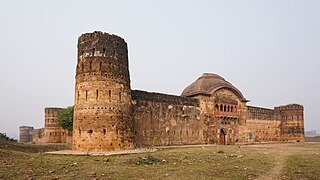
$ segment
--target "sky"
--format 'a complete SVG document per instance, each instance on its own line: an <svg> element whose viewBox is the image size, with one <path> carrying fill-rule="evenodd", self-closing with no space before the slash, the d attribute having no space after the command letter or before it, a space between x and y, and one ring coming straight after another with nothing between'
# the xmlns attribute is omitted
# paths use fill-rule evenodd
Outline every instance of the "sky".
<svg viewBox="0 0 320 180"><path fill-rule="evenodd" d="M11 0L1 2L0 13L0 131L14 138L19 138L19 126L24 125L40 128L44 126L44 107L65 107L73 104L75 81L75 70L77 58L77 39L84 32L102 31L121 36L128 44L131 87L135 89L178 95L190 84L205 72L209 72L219 74L239 89L249 101L248 105L270 108L291 103L303 104L305 111L305 130L316 129L320 134L320 120L317 113L320 100L320 25L320 0L231 0L227 1L205 0L163 0L159 1L145 0L128 1L89 0L50 0Z"/></svg>

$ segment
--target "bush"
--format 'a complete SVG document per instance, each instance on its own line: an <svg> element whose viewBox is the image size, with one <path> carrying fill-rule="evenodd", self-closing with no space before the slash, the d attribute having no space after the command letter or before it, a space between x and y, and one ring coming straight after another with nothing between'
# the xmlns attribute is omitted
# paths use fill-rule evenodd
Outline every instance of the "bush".
<svg viewBox="0 0 320 180"><path fill-rule="evenodd" d="M138 160L136 162L137 165L153 165L157 164L161 162L161 160L149 154L143 157L138 157Z"/></svg>
<svg viewBox="0 0 320 180"><path fill-rule="evenodd" d="M60 126L64 129L69 130L67 131L72 131L73 127L73 119L74 107L72 106L68 106L70 107L60 109L58 112L58 118Z"/></svg>

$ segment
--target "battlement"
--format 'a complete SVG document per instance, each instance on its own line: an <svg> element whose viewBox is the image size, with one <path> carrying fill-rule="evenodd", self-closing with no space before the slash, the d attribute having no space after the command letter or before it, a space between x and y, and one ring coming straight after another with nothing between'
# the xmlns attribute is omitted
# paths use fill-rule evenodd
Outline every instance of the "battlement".
<svg viewBox="0 0 320 180"><path fill-rule="evenodd" d="M273 108L277 111L281 111L292 110L302 110L305 108L301 105L297 104L290 104L286 105L280 106Z"/></svg>
<svg viewBox="0 0 320 180"><path fill-rule="evenodd" d="M103 39L110 40L110 41L119 43L125 46L127 45L124 39L119 36L112 34L111 34L104 32L99 31L95 31L92 33L85 33L81 35L78 39L78 42L80 42L80 44L88 41L92 41L94 39Z"/></svg>
<svg viewBox="0 0 320 180"><path fill-rule="evenodd" d="M86 33L81 35L78 40L78 62L83 60L84 58L88 59L89 58L100 57L99 60L102 60L106 62L111 62L125 64L123 65L128 66L128 60L127 43L120 37L112 34L112 35L104 32L96 31L92 33Z"/></svg>
<svg viewBox="0 0 320 180"><path fill-rule="evenodd" d="M272 109L263 108L259 107L247 106L248 110L247 111L249 120L250 119L255 119L270 120L274 120L275 118L275 111Z"/></svg>

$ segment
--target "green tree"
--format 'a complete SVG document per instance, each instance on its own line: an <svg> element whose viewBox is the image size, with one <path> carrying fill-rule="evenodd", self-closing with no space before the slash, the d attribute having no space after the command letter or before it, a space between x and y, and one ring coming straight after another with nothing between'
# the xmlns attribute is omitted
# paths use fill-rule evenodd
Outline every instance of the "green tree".
<svg viewBox="0 0 320 180"><path fill-rule="evenodd" d="M72 131L73 125L73 119L74 107L72 106L68 106L70 107L60 109L58 112L58 117L59 123L62 128L67 130Z"/></svg>

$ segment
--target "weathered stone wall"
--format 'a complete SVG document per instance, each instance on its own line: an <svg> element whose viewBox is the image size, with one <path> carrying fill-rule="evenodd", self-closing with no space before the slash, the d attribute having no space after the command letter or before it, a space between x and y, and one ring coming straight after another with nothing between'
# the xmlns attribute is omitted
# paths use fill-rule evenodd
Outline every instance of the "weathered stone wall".
<svg viewBox="0 0 320 180"><path fill-rule="evenodd" d="M41 128L39 129L34 129L32 133L33 140L32 143L39 144L46 143L45 134L45 128Z"/></svg>
<svg viewBox="0 0 320 180"><path fill-rule="evenodd" d="M276 141L280 141L280 125L281 121L275 117L275 111L272 109L263 108L259 107L248 106L246 125L244 133L245 136L246 134L246 142L255 142Z"/></svg>
<svg viewBox="0 0 320 180"><path fill-rule="evenodd" d="M137 147L146 146L172 145L195 144L203 144L203 122L200 118L200 114L199 101L196 99L155 93L151 93L142 91L132 91L134 124L134 140Z"/></svg>
<svg viewBox="0 0 320 180"><path fill-rule="evenodd" d="M45 119L45 127L44 142L47 143L62 143L62 141L61 141L63 137L62 134L63 129L60 126L58 120L58 112L61 108L48 107L44 109Z"/></svg>
<svg viewBox="0 0 320 180"><path fill-rule="evenodd" d="M275 107L276 117L281 120L281 140L284 141L304 141L304 109L302 105L294 104L291 104L283 106Z"/></svg>
<svg viewBox="0 0 320 180"><path fill-rule="evenodd" d="M245 124L245 120L246 106L245 102L242 102L243 97L239 97L234 91L228 88L222 88L217 90L216 90L207 102L211 103L210 108L211 111L207 111L208 114L212 114L213 111L213 117L214 123L212 127L212 132L213 142L219 144L234 144L243 141L240 133L239 126Z"/></svg>
<svg viewBox="0 0 320 180"><path fill-rule="evenodd" d="M248 106L248 113L245 127L242 127L244 135L247 135L247 142L254 142L277 141L304 141L304 127L303 110L303 106L294 104L293 105L289 105L277 107L273 109L269 109L256 107Z"/></svg>
<svg viewBox="0 0 320 180"><path fill-rule="evenodd" d="M32 135L33 127L27 126L21 126L19 127L20 137L20 143L31 143L32 141Z"/></svg>
<svg viewBox="0 0 320 180"><path fill-rule="evenodd" d="M81 35L78 40L78 61L76 71L75 99L74 112L73 137L72 150L79 150L93 151L108 150L133 149L133 139L132 135L133 131L132 127L133 123L132 118L130 79L128 65L128 54L126 42L120 37L101 32L94 32Z"/></svg>

